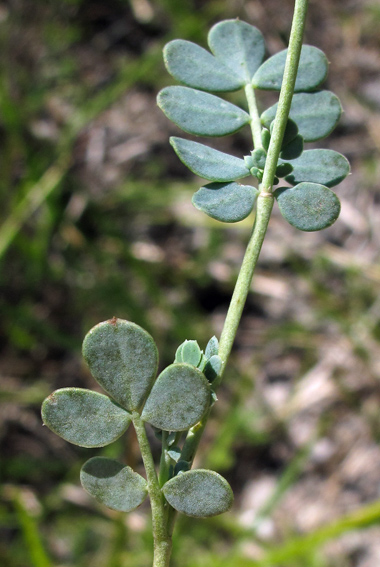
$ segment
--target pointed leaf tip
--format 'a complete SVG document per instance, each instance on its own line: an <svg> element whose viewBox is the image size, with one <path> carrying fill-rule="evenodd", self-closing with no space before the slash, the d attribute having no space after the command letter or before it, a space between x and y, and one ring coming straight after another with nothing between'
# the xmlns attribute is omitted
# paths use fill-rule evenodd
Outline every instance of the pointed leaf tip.
<svg viewBox="0 0 380 567"><path fill-rule="evenodd" d="M115 441L127 430L131 420L131 415L105 395L89 390L78 388L64 388L54 392L42 403L42 418L44 423L55 433L67 441L76 445L89 448L105 446Z"/></svg>
<svg viewBox="0 0 380 567"><path fill-rule="evenodd" d="M115 318L96 325L86 336L83 343L83 354L92 374L97 381L117 402L130 411L139 409L151 388L156 375L158 363L158 352L152 337L143 329L137 325L128 321Z"/></svg>
<svg viewBox="0 0 380 567"><path fill-rule="evenodd" d="M114 510L125 512L129 512L140 506L145 499L148 493L146 480L130 468L114 460L103 457L95 457L88 460L83 466L81 470L80 477L81 483L84 489L99 502Z"/></svg>
<svg viewBox="0 0 380 567"><path fill-rule="evenodd" d="M230 486L226 480L220 475L214 471L198 469L184 472L170 480L163 486L162 490L166 499L173 508L189 516L198 517L208 517L217 515L225 512L229 510L233 503L233 494Z"/></svg>

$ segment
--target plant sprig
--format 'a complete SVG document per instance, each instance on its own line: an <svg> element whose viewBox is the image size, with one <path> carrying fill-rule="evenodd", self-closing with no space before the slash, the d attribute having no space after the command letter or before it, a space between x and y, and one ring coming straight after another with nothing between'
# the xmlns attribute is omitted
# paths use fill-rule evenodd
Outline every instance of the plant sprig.
<svg viewBox="0 0 380 567"><path fill-rule="evenodd" d="M216 220L229 223L237 222L249 216L256 205L255 221L220 339L211 338L203 352L195 340L186 341L177 348L174 362L157 376L158 354L153 338L137 324L115 318L97 325L86 336L83 345L83 355L94 377L108 395L78 388L64 388L56 391L44 401L42 408L43 422L67 441L85 447L102 447L118 439L133 422L146 472L146 480L127 466L105 457L94 457L85 463L81 472L81 484L95 499L112 509L127 512L139 507L149 493L152 511L154 544L154 567L168 567L171 553L171 539L176 511L195 517L209 517L229 510L233 501L232 491L227 481L216 472L191 467L231 350L268 224L275 199L285 220L296 228L305 231L321 230L336 221L340 210L339 200L331 189L349 174L349 164L345 157L333 150L315 149L304 150L304 144L325 137L334 129L341 115L341 106L337 96L326 90L318 90L327 76L328 65L325 55L313 46L301 46L308 0L296 0L289 48L264 61L265 47L263 36L257 28L239 20L227 20L214 25L208 36L209 51L189 41L173 40L164 48L164 58L167 69L183 85L166 87L158 94L158 103L165 115L186 132L194 135L215 137L229 135L246 126L251 127L253 147L248 155L236 157L186 138L172 137L170 142L179 158L191 171L208 181L193 196L194 206ZM259 114L255 92L259 89L280 92L279 102ZM157 473L145 427L146 422L151 425L162 445L160 465ZM220 94L244 89L247 105L246 110L221 98ZM238 180L249 177L252 184L241 184ZM281 178L289 185L278 186Z"/></svg>

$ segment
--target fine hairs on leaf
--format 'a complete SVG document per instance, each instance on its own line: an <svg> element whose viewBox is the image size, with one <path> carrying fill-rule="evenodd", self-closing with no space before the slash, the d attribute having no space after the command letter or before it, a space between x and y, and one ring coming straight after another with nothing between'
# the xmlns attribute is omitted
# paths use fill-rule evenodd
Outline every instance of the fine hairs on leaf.
<svg viewBox="0 0 380 567"><path fill-rule="evenodd" d="M166 87L158 94L157 102L167 118L187 134L212 138L230 135L243 128L251 130L252 142L241 155L231 155L213 148L211 143L175 136L169 140L179 159L196 175L206 180L194 194L192 202L196 209L218 223L235 223L254 216L253 227L220 338L212 337L204 347L191 337L174 349L173 363L159 371L158 351L153 336L136 324L116 317L98 324L88 332L83 343L83 356L91 373L105 393L78 388L62 388L51 394L42 404L42 420L49 428L68 442L87 448L103 447L115 441L133 424L145 470L145 478L124 463L101 456L90 458L81 468L80 479L84 489L100 503L113 510L128 512L140 506L148 495L151 503L154 550L153 567L169 567L176 511L199 519L227 512L233 504L233 494L227 480L214 471L191 468L212 407L217 401L217 391L232 347L275 200L284 220L297 230L312 232L332 226L340 214L340 201L333 190L349 173L349 162L339 153L329 149L308 148L306 144L325 138L337 125L342 111L339 99L322 86L328 71L327 59L319 48L302 43L308 0L296 0L289 46L264 61L266 46L261 32L249 23L233 19L220 22L213 26L208 35L208 50L185 39L174 39L164 49L164 60L167 70L181 84ZM256 90L269 90L279 93L278 102L265 109L257 106ZM160 463L154 461L148 434L150 428L161 445ZM237 105L229 99L231 91L241 91L240 102L245 96L245 104Z"/></svg>

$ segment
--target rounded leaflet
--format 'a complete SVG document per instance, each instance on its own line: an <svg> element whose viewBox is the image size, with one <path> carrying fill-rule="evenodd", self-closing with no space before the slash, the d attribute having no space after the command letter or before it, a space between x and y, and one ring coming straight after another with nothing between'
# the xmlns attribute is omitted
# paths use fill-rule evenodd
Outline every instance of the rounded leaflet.
<svg viewBox="0 0 380 567"><path fill-rule="evenodd" d="M134 323L114 317L113 319L100 323L93 328L86 336L83 343L83 354L92 374L97 381L117 402L130 411L139 409L149 392L155 379L158 365L158 352L152 337L143 329Z"/></svg>
<svg viewBox="0 0 380 567"><path fill-rule="evenodd" d="M104 457L95 457L90 459L83 465L80 475L81 484L86 491L99 502L114 510L125 512L129 512L140 506L145 499L148 492L146 480L129 467L122 464L115 460Z"/></svg>
<svg viewBox="0 0 380 567"><path fill-rule="evenodd" d="M57 390L45 399L42 405L42 418L44 423L55 433L67 441L80 446L89 448L106 446L120 437L127 429L131 420L131 415L107 396L90 390L72 387Z"/></svg>
<svg viewBox="0 0 380 567"><path fill-rule="evenodd" d="M174 363L166 368L158 377L146 402L141 416L143 420L160 429L167 431L185 431L200 421L210 404L210 389L209 384L202 372L190 364L182 363Z"/></svg>
<svg viewBox="0 0 380 567"><path fill-rule="evenodd" d="M321 230L333 224L338 217L340 212L340 203L338 198L332 190L320 184L304 182L299 184L292 188L278 188L274 193L276 198L281 212L284 217L291 225L300 230L309 232Z"/></svg>
<svg viewBox="0 0 380 567"><path fill-rule="evenodd" d="M173 508L189 516L198 517L208 517L217 515L225 512L229 510L233 503L233 495L231 487L223 477L214 471L199 469L181 473L163 485L162 490L166 499Z"/></svg>

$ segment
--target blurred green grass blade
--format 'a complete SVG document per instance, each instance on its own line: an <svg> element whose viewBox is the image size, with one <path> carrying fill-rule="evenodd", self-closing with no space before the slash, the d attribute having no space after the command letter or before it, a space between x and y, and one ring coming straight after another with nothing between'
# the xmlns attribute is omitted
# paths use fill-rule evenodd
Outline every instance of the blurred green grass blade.
<svg viewBox="0 0 380 567"><path fill-rule="evenodd" d="M139 80L145 77L155 77L159 71L159 63L161 56L161 50L157 48L147 53L144 57L125 66L118 77L106 88L102 92L91 99L74 115L62 137L59 147L60 154L56 162L47 169L38 181L32 184L26 195L13 210L11 214L0 228L0 261L12 242L27 220L46 200L53 191L58 188L68 171L71 163L71 152L72 146L77 136L84 127L93 119L118 99L125 91Z"/></svg>
<svg viewBox="0 0 380 567"><path fill-rule="evenodd" d="M41 205L48 197L51 192L59 186L68 170L69 159L67 155L49 168L43 175L40 180L33 185L29 190L26 195L14 209L11 214L0 228L0 259L2 258L15 237L25 222Z"/></svg>
<svg viewBox="0 0 380 567"><path fill-rule="evenodd" d="M295 456L286 468L278 481L274 491L263 505L258 511L254 526L256 531L262 521L272 513L276 508L289 488L293 485L300 474L312 448L312 444L310 442L306 447L302 447Z"/></svg>
<svg viewBox="0 0 380 567"><path fill-rule="evenodd" d="M306 535L290 538L282 545L278 545L268 550L263 558L257 561L242 557L236 553L228 562L229 567L279 567L277 566L286 567L296 560L302 559L306 560L313 554L320 551L321 547L328 542L352 530L360 530L368 527L374 524L380 523L380 500L377 501L361 508L358 510L341 518ZM221 567L226 565L225 560L215 564Z"/></svg>
<svg viewBox="0 0 380 567"><path fill-rule="evenodd" d="M23 496L21 491L17 491L14 496L14 504L24 543L28 551L31 563L30 562L31 567L52 567L52 564L44 548L41 537L39 533L36 519L29 511L23 500Z"/></svg>

